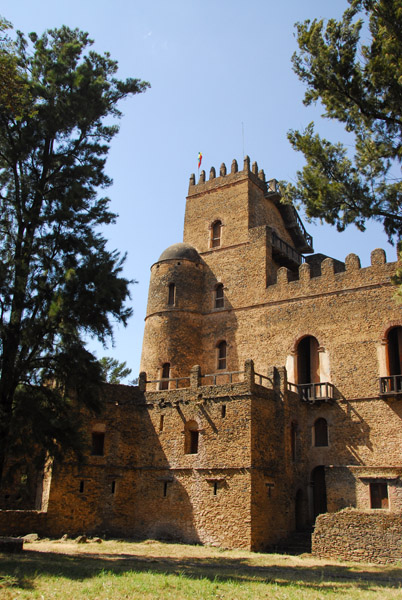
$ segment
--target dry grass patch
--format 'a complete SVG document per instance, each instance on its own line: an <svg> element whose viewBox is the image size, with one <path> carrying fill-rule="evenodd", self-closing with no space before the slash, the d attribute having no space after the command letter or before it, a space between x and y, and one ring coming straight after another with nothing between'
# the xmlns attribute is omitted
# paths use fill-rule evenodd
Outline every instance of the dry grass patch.
<svg viewBox="0 0 402 600"><path fill-rule="evenodd" d="M0 555L0 598L9 600L30 598L51 599L119 600L125 598L160 598L176 600L188 598L289 599L302 598L308 600L320 598L402 598L402 569L398 567L377 566L360 563L346 563L315 559L309 555L298 557L252 553L245 550L224 550L210 547L165 543L149 540L145 542L105 541L100 544L93 542L78 544L72 541L57 541L42 540L26 545L22 555Z"/></svg>

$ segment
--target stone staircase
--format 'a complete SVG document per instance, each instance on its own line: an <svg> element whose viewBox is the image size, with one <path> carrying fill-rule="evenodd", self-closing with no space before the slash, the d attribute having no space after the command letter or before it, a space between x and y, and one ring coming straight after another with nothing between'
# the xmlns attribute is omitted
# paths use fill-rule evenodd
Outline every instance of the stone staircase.
<svg viewBox="0 0 402 600"><path fill-rule="evenodd" d="M306 553L311 553L311 541L313 528L309 528L292 532L289 536L279 541L274 545L270 547L268 551L281 554L298 555Z"/></svg>

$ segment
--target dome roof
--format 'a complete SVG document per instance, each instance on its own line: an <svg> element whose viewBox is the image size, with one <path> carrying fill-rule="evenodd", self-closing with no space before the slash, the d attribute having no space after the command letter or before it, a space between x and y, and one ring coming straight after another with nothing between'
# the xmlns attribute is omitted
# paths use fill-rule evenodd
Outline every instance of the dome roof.
<svg viewBox="0 0 402 600"><path fill-rule="evenodd" d="M195 262L201 262L201 258L198 253L196 249L192 246L186 243L177 243L168 247L159 257L158 262L166 260L179 259L184 259L189 260Z"/></svg>

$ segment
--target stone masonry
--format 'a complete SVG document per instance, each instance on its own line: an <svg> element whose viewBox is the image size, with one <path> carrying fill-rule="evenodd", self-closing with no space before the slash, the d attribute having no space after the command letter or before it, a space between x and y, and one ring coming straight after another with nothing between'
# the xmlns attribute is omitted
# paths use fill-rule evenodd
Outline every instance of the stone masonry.
<svg viewBox="0 0 402 600"><path fill-rule="evenodd" d="M124 536L165 538L233 547L265 549L295 531L312 525L319 514L354 507L377 522L402 513L402 315L391 280L396 268L381 249L372 251L370 267L361 268L359 257L351 253L343 262L313 252L313 242L292 206L281 204L276 180L266 182L264 173L246 157L241 171L234 160L229 174L223 164L217 177L213 168L207 181L203 170L198 184L191 175L186 207L183 242L170 246L152 266L139 383L138 387L105 385L105 412L97 419L88 419L88 440L93 449L83 466L71 461L54 465L47 479L46 504L40 498L32 508L42 510L41 527L50 535L105 532ZM375 556L364 550L366 525L355 517L363 558ZM332 550L316 541L317 553L325 555ZM7 521L0 518L1 533L7 533ZM336 554L342 555L338 538Z"/></svg>

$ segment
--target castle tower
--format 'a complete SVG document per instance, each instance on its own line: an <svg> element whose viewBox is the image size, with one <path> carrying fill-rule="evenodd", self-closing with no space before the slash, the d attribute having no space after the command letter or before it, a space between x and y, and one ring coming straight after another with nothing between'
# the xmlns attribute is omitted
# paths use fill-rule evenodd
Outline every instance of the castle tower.
<svg viewBox="0 0 402 600"><path fill-rule="evenodd" d="M241 172L235 159L228 174L225 165L221 165L218 178L213 167L207 182L203 170L197 185L192 174L186 204L183 243L169 247L151 268L151 280L142 354L141 369L146 372L148 381L189 376L191 366L200 364L203 373L213 373L218 370L237 371L247 358L256 358L247 343L239 352L239 311L265 302L267 286L275 282L279 268L285 266L296 274L302 261L302 253L312 253L312 238L307 233L293 206L281 204L277 181L265 182L265 173L246 157Z"/></svg>
<svg viewBox="0 0 402 600"><path fill-rule="evenodd" d="M146 371L148 381L156 380L188 377L191 367L197 363L197 350L200 346L201 324L201 310L203 290L204 266L201 258L195 248L186 243L177 243L166 249L152 267L141 363L141 371ZM164 381L159 389L168 389L173 386L182 387L185 381L170 382Z"/></svg>

